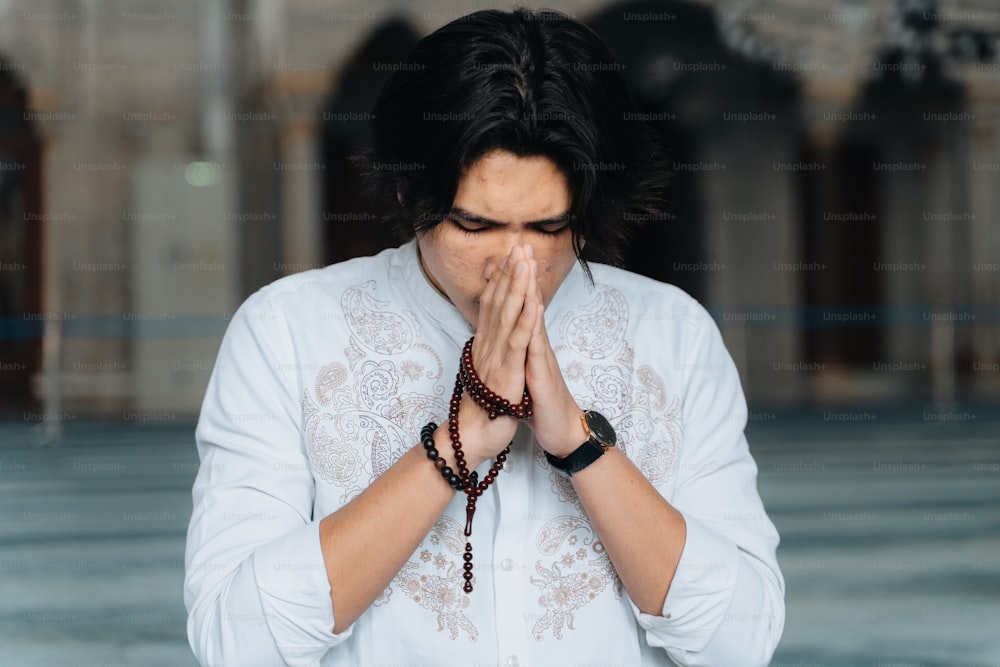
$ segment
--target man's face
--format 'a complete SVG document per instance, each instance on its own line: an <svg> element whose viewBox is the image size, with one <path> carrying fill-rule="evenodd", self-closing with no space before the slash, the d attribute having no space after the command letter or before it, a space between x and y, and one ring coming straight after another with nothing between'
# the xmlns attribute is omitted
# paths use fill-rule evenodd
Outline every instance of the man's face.
<svg viewBox="0 0 1000 667"><path fill-rule="evenodd" d="M422 267L433 285L448 298L472 325L476 327L479 311L479 298L493 269L506 258L514 245L530 244L534 251L543 303L548 304L576 261L568 217L572 199L565 176L549 158L540 156L520 157L505 151L495 151L485 155L470 167L460 179L450 215L432 229L418 236Z"/></svg>

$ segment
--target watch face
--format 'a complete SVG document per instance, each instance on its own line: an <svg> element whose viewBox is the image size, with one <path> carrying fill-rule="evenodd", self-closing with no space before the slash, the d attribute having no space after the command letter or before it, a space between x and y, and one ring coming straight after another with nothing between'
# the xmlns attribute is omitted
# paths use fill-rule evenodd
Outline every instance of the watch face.
<svg viewBox="0 0 1000 667"><path fill-rule="evenodd" d="M614 429L605 417L599 413L594 411L586 411L585 416L587 426L590 431L592 437L602 445L608 447L615 446L616 442L616 435Z"/></svg>

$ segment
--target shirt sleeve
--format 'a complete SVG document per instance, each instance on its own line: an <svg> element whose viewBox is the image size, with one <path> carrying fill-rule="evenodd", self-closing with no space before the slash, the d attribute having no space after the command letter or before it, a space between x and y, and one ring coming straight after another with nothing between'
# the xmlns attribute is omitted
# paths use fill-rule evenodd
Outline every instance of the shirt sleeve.
<svg viewBox="0 0 1000 667"><path fill-rule="evenodd" d="M743 434L748 412L737 372L714 321L699 305L695 307L691 340L680 362L684 370L683 429L675 492L670 502L685 518L687 529L686 541L660 617L643 613L633 604L633 609L650 645L664 648L674 662L685 667L724 665L731 667L767 666L778 643L784 626L784 582L775 556L779 538L757 492L757 469Z"/></svg>
<svg viewBox="0 0 1000 667"><path fill-rule="evenodd" d="M193 652L202 665L316 665L327 650L350 635L350 629L335 636L330 590L319 539L319 522L311 517L315 489L299 426L301 409L288 374L295 365L290 338L263 291L251 296L236 312L226 332L207 390L195 435L201 464L193 486L193 510L186 543L184 600L188 613L187 633Z"/></svg>

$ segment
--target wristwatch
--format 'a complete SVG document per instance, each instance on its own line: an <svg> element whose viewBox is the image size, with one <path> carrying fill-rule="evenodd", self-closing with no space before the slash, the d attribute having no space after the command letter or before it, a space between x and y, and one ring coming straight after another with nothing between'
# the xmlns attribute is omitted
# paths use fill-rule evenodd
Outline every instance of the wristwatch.
<svg viewBox="0 0 1000 667"><path fill-rule="evenodd" d="M567 477L584 469L599 458L609 449L616 445L616 435L614 429L605 417L596 411L585 411L581 417L584 429L588 435L588 439L566 457L558 458L545 451L545 456L550 465L559 473Z"/></svg>

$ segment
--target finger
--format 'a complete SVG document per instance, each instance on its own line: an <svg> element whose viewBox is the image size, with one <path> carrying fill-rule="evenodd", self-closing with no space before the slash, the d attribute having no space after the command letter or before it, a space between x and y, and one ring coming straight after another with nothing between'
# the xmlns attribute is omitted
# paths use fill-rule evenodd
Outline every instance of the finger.
<svg viewBox="0 0 1000 667"><path fill-rule="evenodd" d="M537 261L531 259L531 283L529 286L529 293L534 301L540 304L544 305L544 300L541 288L541 284L538 278L538 268Z"/></svg>
<svg viewBox="0 0 1000 667"><path fill-rule="evenodd" d="M508 337L509 348L513 355L525 360L522 362L526 365L527 361L526 356L528 352L530 343L535 334L537 327L537 321L540 311L532 301L525 301L524 305L513 328Z"/></svg>
<svg viewBox="0 0 1000 667"><path fill-rule="evenodd" d="M508 398L516 398L524 384L524 371L527 339L531 336L522 336L512 344L511 333L523 311L524 297L528 287L528 277L529 267L523 258L523 249L514 246L505 261L503 271L495 276L490 294L485 293L481 306L481 318L473 348L473 358L483 380L495 391Z"/></svg>
<svg viewBox="0 0 1000 667"><path fill-rule="evenodd" d="M516 324L524 309L530 283L530 266L523 259L515 264L509 289L499 309L496 334L501 339L508 338L512 329Z"/></svg>
<svg viewBox="0 0 1000 667"><path fill-rule="evenodd" d="M479 310L477 322L477 330L483 330L490 318L492 311L492 304L495 297L496 289L500 272L499 268L495 266L484 271L484 276L486 279L486 285L479 296Z"/></svg>
<svg viewBox="0 0 1000 667"><path fill-rule="evenodd" d="M540 311L539 316L544 312L544 304L539 280L538 279L538 266L536 260L529 260L530 272L529 284L525 298L525 308L531 307L535 309L536 305Z"/></svg>
<svg viewBox="0 0 1000 667"><path fill-rule="evenodd" d="M492 273L492 275L480 297L480 310L477 328L481 332L488 332L495 327L497 304L498 300L502 300L510 280L510 276L507 268L510 264L511 254L509 253L500 263ZM485 335L481 341L485 342Z"/></svg>
<svg viewBox="0 0 1000 667"><path fill-rule="evenodd" d="M544 321L544 306L539 302L532 300L531 307L536 313L533 321L534 325L532 329L527 349L526 362L529 366L543 359L544 355L548 350L550 346L547 336L547 332Z"/></svg>
<svg viewBox="0 0 1000 667"><path fill-rule="evenodd" d="M483 272L484 277L487 281L491 280L498 270L502 270L506 257L498 261L491 258L487 262Z"/></svg>
<svg viewBox="0 0 1000 667"><path fill-rule="evenodd" d="M492 293L496 286L498 280L502 275L503 271L507 265L510 256L509 254L498 261L489 260L484 271L484 276L488 282L487 288L484 292L484 295Z"/></svg>
<svg viewBox="0 0 1000 667"><path fill-rule="evenodd" d="M492 310L488 321L489 332L493 339L499 343L507 338L523 307L523 302L527 284L527 279L523 257L523 251L519 246L515 246L498 281L492 297Z"/></svg>
<svg viewBox="0 0 1000 667"><path fill-rule="evenodd" d="M537 263L533 267L534 285L529 288L529 294L526 299L526 309L530 307L535 310L534 324L528 346L527 356L527 365L537 364L543 362L548 363L547 355L551 349L547 336L547 331L544 320L545 307L543 301L540 285L537 279Z"/></svg>

